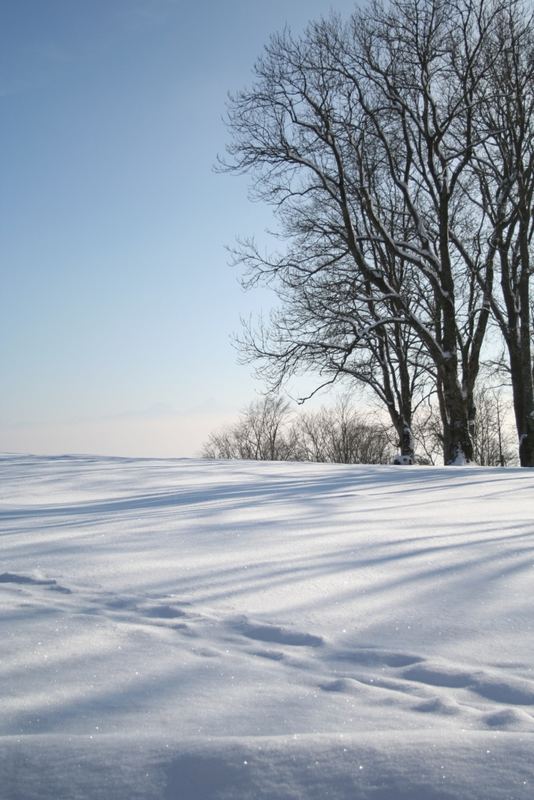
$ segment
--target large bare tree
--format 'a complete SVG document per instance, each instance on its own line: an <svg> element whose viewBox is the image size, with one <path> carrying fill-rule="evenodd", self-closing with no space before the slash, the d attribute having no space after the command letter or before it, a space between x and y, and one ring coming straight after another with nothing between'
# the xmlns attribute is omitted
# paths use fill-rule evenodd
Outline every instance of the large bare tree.
<svg viewBox="0 0 534 800"><path fill-rule="evenodd" d="M534 39L533 13L526 14L521 3L510 3L499 15L486 44L487 75L477 114L477 140L476 156L470 164L474 179L474 190L470 192L472 202L479 205L480 227L480 252L485 252L488 268L484 276L479 272L475 263L470 267L484 288L489 288L492 312L502 335L508 354L521 466L534 466L534 392L532 354L531 278L534 262L532 253L534 230Z"/></svg>
<svg viewBox="0 0 534 800"><path fill-rule="evenodd" d="M442 416L445 463L459 463L473 458L474 392L494 291L494 267L480 236L483 225L477 169L480 165L481 110L492 103L491 84L498 79L501 54L507 43L495 33L504 12L517 4L504 0L395 0L386 6L376 3L354 13L346 24L336 17L310 24L304 36L295 39L288 31L273 37L256 65L256 82L230 99L229 124L233 136L226 168L254 175L256 194L274 205L287 246L276 257L266 258L250 247L243 254L250 282L271 281L283 301L266 334L246 338L248 351L270 363L278 377L305 363L333 376L346 371L361 379L367 367L368 384L379 384L386 404L394 396L401 429L413 409L415 387L423 384L425 375L433 377ZM388 380L405 391L388 393Z"/></svg>

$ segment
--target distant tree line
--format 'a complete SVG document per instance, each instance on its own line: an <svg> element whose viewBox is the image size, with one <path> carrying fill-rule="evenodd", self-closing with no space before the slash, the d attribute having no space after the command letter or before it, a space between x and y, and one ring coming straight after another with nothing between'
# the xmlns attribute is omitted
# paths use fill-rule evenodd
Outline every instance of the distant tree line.
<svg viewBox="0 0 534 800"><path fill-rule="evenodd" d="M296 38L287 30L272 37L256 64L253 85L230 97L228 119L231 141L221 168L253 177L253 194L275 207L280 251L267 255L251 240L240 243L235 253L247 288L264 283L275 290L280 304L268 320L245 325L240 344L245 360L252 360L272 391L277 392L289 377L306 371L321 376L317 388L345 379L367 386L387 413L403 457L414 458L414 431L431 401L435 441L446 464L496 459L477 444L485 411L480 384L481 367L495 349L503 348L494 368L505 372L510 383L521 466L534 466L534 389L532 351L532 310L534 155L534 29L531 5L520 0L376 0L344 20L335 15L310 23L304 34Z"/></svg>
<svg viewBox="0 0 534 800"><path fill-rule="evenodd" d="M363 464L388 464L396 458L397 450L396 431L391 424L377 421L376 414L357 412L346 394L333 406L314 411L291 411L289 404L279 397L267 396L248 405L235 423L210 434L202 450L202 457L213 459L242 459L280 461L304 461ZM514 454L505 420L506 408L497 394L487 391L483 397L477 398L479 412L474 432L474 457L481 466L504 466L514 462ZM418 415L414 428L417 463L435 464L442 449L441 429L438 416L430 409Z"/></svg>

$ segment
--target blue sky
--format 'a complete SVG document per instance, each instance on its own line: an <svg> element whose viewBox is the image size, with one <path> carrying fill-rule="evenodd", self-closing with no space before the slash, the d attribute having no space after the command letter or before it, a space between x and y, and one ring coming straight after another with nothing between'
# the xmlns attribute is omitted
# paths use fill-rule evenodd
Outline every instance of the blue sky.
<svg viewBox="0 0 534 800"><path fill-rule="evenodd" d="M261 236L272 220L268 209L247 201L247 179L213 173L213 164L228 138L222 120L227 92L248 83L253 63L270 33L288 24L295 30L332 7L332 0L90 0L0 0L0 242L1 250L0 365L3 389L0 395L0 451L107 453L121 455L194 456L209 432L230 419L261 389L248 366L239 365L229 337L239 329L239 318L268 308L272 300L266 293L243 293L225 249L239 234ZM354 3L340 0L333 7L346 13Z"/></svg>

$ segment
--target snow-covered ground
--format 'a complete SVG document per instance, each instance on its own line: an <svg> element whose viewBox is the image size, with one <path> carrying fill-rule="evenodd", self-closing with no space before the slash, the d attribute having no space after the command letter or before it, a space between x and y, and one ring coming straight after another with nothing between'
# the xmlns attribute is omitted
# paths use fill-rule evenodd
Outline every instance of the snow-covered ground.
<svg viewBox="0 0 534 800"><path fill-rule="evenodd" d="M531 800L534 793L534 470L507 469L337 466L63 457L51 458L0 456L0 795L3 800L364 800Z"/></svg>

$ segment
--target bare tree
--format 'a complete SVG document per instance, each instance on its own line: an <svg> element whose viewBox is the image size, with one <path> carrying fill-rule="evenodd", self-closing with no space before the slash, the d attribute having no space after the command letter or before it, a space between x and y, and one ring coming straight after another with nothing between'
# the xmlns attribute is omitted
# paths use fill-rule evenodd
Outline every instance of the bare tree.
<svg viewBox="0 0 534 800"><path fill-rule="evenodd" d="M479 390L477 397L477 416L474 437L474 446L476 462L481 466L505 466L517 463L516 454L514 450L510 428L506 425L507 407L500 392L496 390Z"/></svg>
<svg viewBox="0 0 534 800"><path fill-rule="evenodd" d="M499 389L487 384L478 387L474 398L477 408L477 412L473 434L474 461L481 466L508 466L517 464L517 452L514 447L513 432L509 422L510 404ZM414 422L414 435L416 439L418 452L418 463L435 464L439 453L443 446L443 437L439 409L433 404L429 404L425 407L421 408Z"/></svg>
<svg viewBox="0 0 534 800"><path fill-rule="evenodd" d="M470 195L474 205L479 205L481 251L485 251L488 269L483 276L474 262L470 268L490 296L492 312L502 334L508 352L521 466L534 466L534 391L532 355L532 318L530 282L533 268L532 250L534 226L534 33L532 12L527 14L522 3L510 2L499 14L486 44L487 75L477 114L477 146L474 159L470 165L475 181L475 189Z"/></svg>
<svg viewBox="0 0 534 800"><path fill-rule="evenodd" d="M414 459L412 428L413 415L429 390L431 364L420 341L410 328L396 319L389 298L384 298L356 273L350 259L340 257L330 264L323 263L320 270L301 269L285 273L281 308L271 316L268 325L247 327L240 343L246 359L256 362L258 374L277 392L287 377L306 370L321 374L323 379L312 393L341 379L348 379L366 385L384 406L397 433L397 442L401 453L409 462ZM242 255L253 284L264 272L266 263L251 244ZM402 267L397 260L384 253L378 255L392 283L403 282L406 297L408 280L404 281Z"/></svg>
<svg viewBox="0 0 534 800"><path fill-rule="evenodd" d="M373 365L381 348L406 330L418 345L405 354L408 367L433 375L442 418L445 463L472 461L475 412L474 394L493 293L493 273L485 251L481 251L480 210L471 195L478 142L478 114L485 98L491 70L505 44L494 35L501 14L514 0L394 0L385 8L377 2L353 14L346 25L335 17L312 24L299 40L287 32L273 37L256 66L256 83L232 97L228 122L233 135L227 169L254 174L256 194L274 205L288 249L270 259L251 248L244 255L251 282L270 281L282 299L281 315L272 319L271 336L253 337L252 351L283 373L306 359L330 378L344 371L354 354L371 353ZM345 283L348 292L333 304L326 288L337 285ZM393 355L393 371L379 379L383 389L389 376L401 377L399 356ZM340 326L344 343L331 346L332 336ZM496 49L488 62L489 40ZM352 377L361 375L359 358Z"/></svg>
<svg viewBox="0 0 534 800"><path fill-rule="evenodd" d="M287 460L290 456L288 450L288 444L283 431L289 412L289 404L280 398L269 395L250 404L241 415L240 419L235 425L210 435L202 450L203 458L268 460Z"/></svg>
<svg viewBox="0 0 534 800"><path fill-rule="evenodd" d="M318 411L301 414L294 422L291 431L292 440L295 444L294 460L343 463L382 464L392 462L393 450L387 426L360 413L353 407L347 394L338 399L335 407L323 408Z"/></svg>
<svg viewBox="0 0 534 800"><path fill-rule="evenodd" d="M301 414L290 421L287 404L279 398L268 397L264 400L249 405L238 422L217 433L210 435L202 451L203 458L303 461L378 464L391 462L393 452L388 427L376 420L372 420L357 412L345 395L332 407Z"/></svg>

